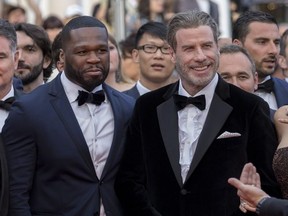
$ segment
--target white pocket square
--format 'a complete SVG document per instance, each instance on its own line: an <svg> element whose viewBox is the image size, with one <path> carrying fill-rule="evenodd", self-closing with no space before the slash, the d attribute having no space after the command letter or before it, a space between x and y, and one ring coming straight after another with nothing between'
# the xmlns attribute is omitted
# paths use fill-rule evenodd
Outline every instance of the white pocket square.
<svg viewBox="0 0 288 216"><path fill-rule="evenodd" d="M217 139L221 139L230 138L237 137L241 136L241 134L236 132L231 132L225 131L225 132L221 134L221 135L217 137Z"/></svg>

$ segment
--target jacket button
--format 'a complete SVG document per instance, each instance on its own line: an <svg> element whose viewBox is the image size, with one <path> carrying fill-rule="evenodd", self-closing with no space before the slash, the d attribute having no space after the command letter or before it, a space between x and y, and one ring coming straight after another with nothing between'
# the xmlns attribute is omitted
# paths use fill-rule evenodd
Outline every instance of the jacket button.
<svg viewBox="0 0 288 216"><path fill-rule="evenodd" d="M189 192L185 189L181 189L180 193L183 195L185 195Z"/></svg>

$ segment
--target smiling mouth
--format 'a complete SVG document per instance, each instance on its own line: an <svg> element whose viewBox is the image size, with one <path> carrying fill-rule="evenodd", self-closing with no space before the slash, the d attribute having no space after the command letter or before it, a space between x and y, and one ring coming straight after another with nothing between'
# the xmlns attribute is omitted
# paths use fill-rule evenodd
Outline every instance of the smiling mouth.
<svg viewBox="0 0 288 216"><path fill-rule="evenodd" d="M198 71L202 71L208 69L209 66L207 64L206 66L198 67L193 67L194 70Z"/></svg>

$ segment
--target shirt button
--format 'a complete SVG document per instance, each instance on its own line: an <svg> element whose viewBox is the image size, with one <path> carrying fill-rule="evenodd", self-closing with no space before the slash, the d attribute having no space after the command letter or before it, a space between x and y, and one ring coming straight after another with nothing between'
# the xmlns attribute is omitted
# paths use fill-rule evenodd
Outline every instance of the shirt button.
<svg viewBox="0 0 288 216"><path fill-rule="evenodd" d="M189 192L185 189L181 189L180 193L183 195L187 195L188 193Z"/></svg>

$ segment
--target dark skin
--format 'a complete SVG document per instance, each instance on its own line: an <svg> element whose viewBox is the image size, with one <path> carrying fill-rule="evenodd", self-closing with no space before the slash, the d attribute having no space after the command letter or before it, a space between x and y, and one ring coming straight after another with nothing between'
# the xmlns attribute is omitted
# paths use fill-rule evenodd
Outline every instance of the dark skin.
<svg viewBox="0 0 288 216"><path fill-rule="evenodd" d="M71 30L69 39L64 42L63 46L63 50L61 54L60 53L60 58L64 60L64 70L67 77L70 81L80 86L86 90L90 92L96 87L103 83L107 76L108 75L110 62L109 56L108 37L107 33L105 29L100 27L85 27L77 29Z"/></svg>

